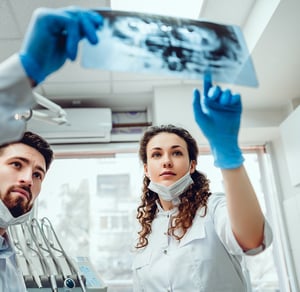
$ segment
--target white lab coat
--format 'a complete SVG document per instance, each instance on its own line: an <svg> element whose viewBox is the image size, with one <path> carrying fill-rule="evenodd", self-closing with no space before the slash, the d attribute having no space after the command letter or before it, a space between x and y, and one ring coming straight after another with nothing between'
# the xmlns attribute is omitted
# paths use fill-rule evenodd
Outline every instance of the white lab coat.
<svg viewBox="0 0 300 292"><path fill-rule="evenodd" d="M4 143L19 139L22 135L25 129L26 124L24 120L15 120L13 117L15 113L20 113L32 107L34 103L34 99L30 83L20 61L19 56L15 54L0 64L0 144L4 144Z"/></svg>
<svg viewBox="0 0 300 292"><path fill-rule="evenodd" d="M245 292L251 291L250 283L246 269L244 256L245 254L238 244L231 230L227 209L225 195L218 192L218 194L213 194L209 199L208 208L208 212L205 217L201 217L201 209L197 214L192 225L180 242L177 241L166 234L170 223L170 216L178 210L164 211L159 207L157 215L152 224L152 232L149 236L149 244L141 250L137 250L133 263L133 272L134 292L187 292ZM252 255L258 253L271 244L272 240L272 231L266 221L264 233L265 233L263 246L257 249L246 252Z"/></svg>

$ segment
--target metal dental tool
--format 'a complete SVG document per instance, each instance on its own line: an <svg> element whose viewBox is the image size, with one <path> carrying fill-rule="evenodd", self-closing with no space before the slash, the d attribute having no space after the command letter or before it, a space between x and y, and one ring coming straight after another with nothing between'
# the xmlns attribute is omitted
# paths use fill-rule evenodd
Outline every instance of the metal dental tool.
<svg viewBox="0 0 300 292"><path fill-rule="evenodd" d="M46 241L48 246L50 250L52 249L61 254L64 258L65 259L72 274L76 275L82 291L86 292L85 285L82 279L82 276L73 262L67 254L61 244L52 225L50 221L47 217L45 217L41 219L41 228ZM66 280L68 279L66 276L65 281L65 285L70 284L68 285L72 284ZM54 256L52 252L51 255L53 255Z"/></svg>
<svg viewBox="0 0 300 292"><path fill-rule="evenodd" d="M11 235L14 244L17 249L19 254L21 254L24 258L26 262L29 271L32 277L38 288L42 288L42 284L38 272L34 266L31 256L29 256L27 249L22 244L19 236L19 232L22 232L24 238L25 236L26 238L24 227L21 225L17 225L9 229L12 236Z"/></svg>
<svg viewBox="0 0 300 292"><path fill-rule="evenodd" d="M43 244L40 240L41 230L41 228L38 222L34 217L31 221L30 226L26 223L32 239L35 244L36 248L36 250L31 246L27 246L36 252L39 256L42 264L44 268L44 271L50 282L51 287L53 292L58 292L58 288L55 276L55 272L52 272L52 270L50 266L44 253L45 249L43 248Z"/></svg>

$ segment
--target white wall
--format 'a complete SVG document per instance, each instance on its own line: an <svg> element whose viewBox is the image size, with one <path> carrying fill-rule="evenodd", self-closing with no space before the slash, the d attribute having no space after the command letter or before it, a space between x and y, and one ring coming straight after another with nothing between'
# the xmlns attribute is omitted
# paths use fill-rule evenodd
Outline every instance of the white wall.
<svg viewBox="0 0 300 292"><path fill-rule="evenodd" d="M293 276L298 278L294 281L298 284L298 290L300 286L300 209L300 179L299 181L300 163L299 155L300 149L300 141L299 137L300 125L299 123L294 123L295 113L299 122L300 118L300 106L295 110L294 110L284 122L284 129L277 138L273 140L274 160L277 166L278 178L281 188L281 192L279 196L279 199L281 203L289 239L290 252L295 270L295 275ZM286 144L288 141L298 145L297 147ZM292 140L286 138L292 135ZM298 148L294 154L295 148ZM286 126L288 121L288 128Z"/></svg>
<svg viewBox="0 0 300 292"><path fill-rule="evenodd" d="M279 187L278 199L283 216L284 226L286 229L286 234L288 238L288 246L289 250L287 252L290 256L291 264L290 268L294 269L293 273L290 273L291 283L300 287L300 215L300 187L293 187L290 177L286 158L281 136L280 135L272 141L272 150L273 160L276 167L276 173L275 173ZM294 291L298 291L300 290L291 290ZM293 288L297 289L297 287Z"/></svg>

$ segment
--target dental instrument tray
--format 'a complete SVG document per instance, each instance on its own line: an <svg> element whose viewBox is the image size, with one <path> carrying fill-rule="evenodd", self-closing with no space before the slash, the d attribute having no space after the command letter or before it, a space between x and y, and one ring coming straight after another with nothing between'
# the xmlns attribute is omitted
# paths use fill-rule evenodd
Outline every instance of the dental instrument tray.
<svg viewBox="0 0 300 292"><path fill-rule="evenodd" d="M62 246L49 219L45 217L40 220L34 218L29 221L22 224L9 227L9 233L17 253L16 257L18 265L22 272L27 292L107 292L107 287L95 270L87 257L80 257L70 258Z"/></svg>

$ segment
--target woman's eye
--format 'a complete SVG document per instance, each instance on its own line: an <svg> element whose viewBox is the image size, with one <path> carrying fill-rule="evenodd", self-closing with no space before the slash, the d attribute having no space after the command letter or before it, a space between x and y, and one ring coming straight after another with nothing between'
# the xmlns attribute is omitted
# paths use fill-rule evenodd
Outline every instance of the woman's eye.
<svg viewBox="0 0 300 292"><path fill-rule="evenodd" d="M182 154L182 152L180 151L177 151L173 152L173 155L176 156L181 156Z"/></svg>
<svg viewBox="0 0 300 292"><path fill-rule="evenodd" d="M152 157L155 158L157 158L161 156L161 154L157 152L153 152L155 153L152 153Z"/></svg>

